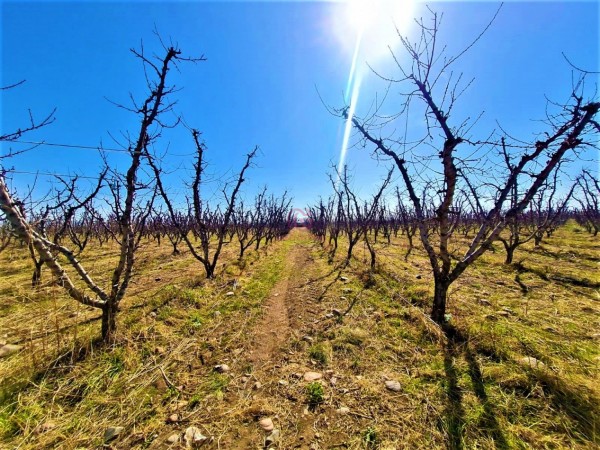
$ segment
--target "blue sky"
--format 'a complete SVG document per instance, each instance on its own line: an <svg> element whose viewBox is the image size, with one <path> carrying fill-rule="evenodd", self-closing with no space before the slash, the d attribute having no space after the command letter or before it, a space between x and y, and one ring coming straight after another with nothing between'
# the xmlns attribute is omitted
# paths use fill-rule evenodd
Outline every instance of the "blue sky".
<svg viewBox="0 0 600 450"><path fill-rule="evenodd" d="M244 191L248 197L264 184L277 193L289 189L298 208L331 192L326 174L332 164L338 163L344 128L344 121L331 115L321 101L333 107L343 106L357 31L353 24L340 22L349 7L343 2L197 2L3 2L1 6L2 44L2 86L26 79L20 88L2 92L2 134L22 126L28 121L28 108L39 118L56 106L56 123L23 138L78 145L116 147L110 136L137 129L136 117L105 100L127 103L130 92L139 100L145 93L142 67L128 50L143 41L147 51L159 52L160 46L152 31L156 27L164 39L176 42L186 55L207 57L206 62L180 65L180 72L171 71L171 82L183 89L175 95L176 109L189 125L201 130L208 148L209 171L216 178L229 175L243 164L244 155L257 144L262 150ZM545 96L563 101L570 92L571 70L560 53L565 52L574 63L589 70L598 70L598 2L507 2L483 39L461 61L457 68L476 80L456 109L457 118L486 113L478 126L482 131L494 129L496 120L517 136L529 139L541 125L531 120L544 118ZM452 53L477 35L493 15L499 4L490 2L432 2L430 7L445 14L441 36ZM97 151L42 146L7 163L19 170L96 175L102 163ZM162 165L173 172L168 181L172 192L181 193L192 158L193 144L184 129L166 132L156 150L168 152ZM363 113L386 86L366 68L365 59L381 73L394 73L389 56L360 55L357 66L363 78L356 112ZM347 158L348 166L356 170L356 187L366 195L384 171L363 149L350 148ZM20 190L33 180L31 175L13 175L13 185ZM111 165L125 167L127 157L118 153L109 153ZM424 15L424 3L416 3L413 13ZM48 187L49 177L40 177L40 189ZM597 166L592 153L585 164ZM6 153L9 145L0 142L0 151ZM206 191L215 191L219 184L215 182Z"/></svg>

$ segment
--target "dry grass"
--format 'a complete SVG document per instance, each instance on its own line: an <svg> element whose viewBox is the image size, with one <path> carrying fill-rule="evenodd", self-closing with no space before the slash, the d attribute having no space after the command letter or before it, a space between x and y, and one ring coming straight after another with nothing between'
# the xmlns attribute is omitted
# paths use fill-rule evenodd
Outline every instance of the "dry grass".
<svg viewBox="0 0 600 450"><path fill-rule="evenodd" d="M119 317L120 346L106 350L93 342L99 331L98 314L67 300L55 287L30 288L30 264L21 248L1 254L0 339L23 342L25 350L1 361L0 448L99 448L105 428L116 425L126 427L113 448L166 448L166 438L192 424L212 438L207 448L261 448L264 436L255 421L269 415L282 432L277 448L327 449L482 448L598 448L600 443L600 346L599 283L600 242L570 224L534 250L530 245L516 251L514 266L504 266L502 251L487 254L454 285L450 295L451 326L444 332L428 319L432 282L424 254L418 250L404 263L405 241L400 237L389 246L378 243L378 270L369 275L365 249L359 247L349 267L341 269L342 253L329 265L327 253L300 229L258 256L251 252L243 270L234 261L236 247L227 248L226 264L216 281L202 281L200 266L185 254L174 256L150 243L141 253L137 279ZM263 303L282 272L291 249L301 245L310 263L294 269L288 310L292 335L269 366L258 369L249 364L248 351L260 344L252 341ZM108 269L110 256L99 250L89 258L98 274ZM322 372L321 391L303 380L301 373L309 370ZM527 355L543 362L544 367L532 368L519 361ZM385 380L400 381L400 392L386 390ZM222 374L213 371L214 364L228 363L232 370ZM178 415L178 423L166 423L174 412ZM237 280L234 296L225 296ZM357 297L347 315L340 316Z"/></svg>

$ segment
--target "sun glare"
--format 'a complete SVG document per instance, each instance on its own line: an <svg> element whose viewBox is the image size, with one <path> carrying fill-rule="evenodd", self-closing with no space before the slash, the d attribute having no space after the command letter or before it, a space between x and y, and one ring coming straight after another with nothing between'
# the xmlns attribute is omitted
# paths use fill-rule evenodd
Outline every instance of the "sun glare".
<svg viewBox="0 0 600 450"><path fill-rule="evenodd" d="M338 39L350 52L354 52L354 43L357 38L361 40L361 54L363 59L370 62L389 53L388 47L395 47L398 43L398 31L404 34L413 16L414 8L414 0L348 0L343 6L343 12L334 18L334 29Z"/></svg>
<svg viewBox="0 0 600 450"><path fill-rule="evenodd" d="M343 48L352 58L345 94L345 101L348 107L346 121L337 172L341 173L346 158L352 126L352 122L359 98L365 63L373 64L384 55L389 55L389 51L397 46L399 42L398 33L405 34L414 12L414 0L347 0L343 6L343 14L338 7L333 18L333 29Z"/></svg>

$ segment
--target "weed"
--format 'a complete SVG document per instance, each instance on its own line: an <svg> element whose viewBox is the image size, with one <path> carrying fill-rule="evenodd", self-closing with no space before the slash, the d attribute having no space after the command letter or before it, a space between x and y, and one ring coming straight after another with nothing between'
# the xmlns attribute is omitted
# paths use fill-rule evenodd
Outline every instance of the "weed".
<svg viewBox="0 0 600 450"><path fill-rule="evenodd" d="M373 427L368 427L363 434L363 440L367 448L373 448L377 445L378 441L378 435L376 429Z"/></svg>
<svg viewBox="0 0 600 450"><path fill-rule="evenodd" d="M192 311L190 314L189 319L189 323L192 328L199 328L203 325L205 320L201 312L197 311Z"/></svg>
<svg viewBox="0 0 600 450"><path fill-rule="evenodd" d="M209 382L208 387L209 391L216 395L218 398L222 397L224 391L228 385L230 380L228 376L223 374L212 373Z"/></svg>
<svg viewBox="0 0 600 450"><path fill-rule="evenodd" d="M309 349L309 357L322 365L326 365L329 361L329 357L326 344L321 343L312 345Z"/></svg>
<svg viewBox="0 0 600 450"><path fill-rule="evenodd" d="M107 354L106 358L109 366L107 370L107 373L110 378L114 378L124 371L125 367L124 352L122 348L118 348Z"/></svg>
<svg viewBox="0 0 600 450"><path fill-rule="evenodd" d="M323 386L320 382L317 381L309 383L306 387L306 393L307 401L310 405L314 407L324 401L324 391Z"/></svg>

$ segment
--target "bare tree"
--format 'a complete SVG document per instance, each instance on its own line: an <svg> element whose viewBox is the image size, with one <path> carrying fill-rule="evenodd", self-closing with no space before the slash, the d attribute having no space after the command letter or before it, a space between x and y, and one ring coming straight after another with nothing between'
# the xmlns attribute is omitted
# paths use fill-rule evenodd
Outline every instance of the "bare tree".
<svg viewBox="0 0 600 450"><path fill-rule="evenodd" d="M508 143L505 135L500 139L489 138L479 141L469 138L474 122L467 119L454 125L451 116L454 105L471 82L463 83L461 74L457 77L450 67L482 36L477 37L468 47L454 56L445 55L445 47L437 40L440 17L433 11L431 23L420 22L420 36L415 43L400 37L410 62L402 65L403 58L393 55L400 77L385 77L393 86L397 86L404 101L399 113L391 118L382 116L376 112L363 119L350 118L364 146L374 147L375 155L391 158L399 170L417 221L420 239L431 265L434 281L434 292L431 318L439 324L445 322L448 288L472 264L487 251L513 217L517 216L524 211L561 161L570 155L577 156L577 150L590 142L598 130L593 121L600 108L600 103L583 98L583 83L574 86L568 105L554 105L558 113L547 117L548 130L543 139L530 144ZM456 229L457 197L461 192L470 194L481 219L479 229L469 245L462 248L451 239ZM414 114L416 108L421 108L426 127L424 134L416 138L408 133L408 112ZM428 215L426 203L416 194L419 184L424 185L430 199L432 210ZM480 155L495 153L504 160L508 169L501 174L497 160ZM522 187L515 202L507 207L506 202L516 183ZM436 149L428 156L423 156L423 148ZM468 145L475 149L459 153L458 149ZM344 108L339 114L348 120L348 108ZM386 125L402 131L383 134L389 129ZM490 173L496 174L494 182L487 182ZM471 153L482 152L475 162ZM478 173L487 175L477 182L476 177Z"/></svg>
<svg viewBox="0 0 600 450"><path fill-rule="evenodd" d="M600 229L600 181L585 169L577 179L576 184L578 188L578 195L574 198L580 206L581 220L586 228L596 237Z"/></svg>
<svg viewBox="0 0 600 450"><path fill-rule="evenodd" d="M348 248L346 258L346 264L349 264L352 256L353 249L362 237L368 248L371 258L370 266L372 270L375 266L375 251L368 236L368 231L379 209L379 202L384 191L389 184L393 173L393 168L390 169L382 185L374 195L370 202L361 203L354 192L352 191L346 165L344 167L342 173L338 173L338 177L340 186L332 180L334 188L342 206L341 211L343 215L343 227L348 239Z"/></svg>
<svg viewBox="0 0 600 450"><path fill-rule="evenodd" d="M110 170L112 177L106 180L110 193L109 204L111 211L109 219L101 222L105 230L119 245L119 258L113 270L108 289L103 289L96 283L73 252L59 240L53 241L35 229L28 221L7 188L3 176L0 177L0 209L18 236L34 248L36 252L53 274L57 283L65 288L70 297L83 304L102 310L102 339L108 343L114 342L116 335L116 317L120 302L124 297L131 279L135 260L135 254L140 242L146 221L151 211L156 191L141 180L138 174L147 146L159 137L164 124L159 117L163 114L172 110L173 103L168 100L169 95L175 91L175 87L168 87L166 80L170 66L178 61L198 61L180 57L181 53L176 47L165 48L166 55L156 63L145 56L144 51L131 50L143 63L147 76L148 95L142 104L135 104L131 108L120 106L133 112L141 118L136 140L130 140L128 145L130 164L126 174L122 175ZM82 284L76 284L56 256L58 254L66 259L67 263L76 273ZM86 201L76 202L75 210L92 200L90 195ZM144 192L149 193L147 201L143 202ZM149 73L155 74L156 79L151 81ZM105 176L100 176L99 185L103 182ZM91 294L86 293L85 289L90 290Z"/></svg>
<svg viewBox="0 0 600 450"><path fill-rule="evenodd" d="M498 238L504 246L506 253L505 264L512 264L514 257L514 253L517 248L533 240L536 246L540 244L545 231L550 229L562 216L572 195L575 185L573 185L565 197L561 200L556 201L555 197L557 190L557 176L559 172L555 170L553 182L544 183L530 203L528 210L507 219L505 234L500 234ZM518 185L516 182L509 196L510 207L514 207L519 200Z"/></svg>
<svg viewBox="0 0 600 450"><path fill-rule="evenodd" d="M246 173L258 151L258 146L247 154L245 162L237 177L233 188L229 193L226 186L222 191L224 198L224 209L222 213L219 208L213 210L202 200L200 192L204 167L204 152L206 148L205 144L200 141L200 134L198 130L192 129L191 133L196 147L196 160L194 164L194 174L191 186L190 215L189 227L184 226L166 190L161 178L161 169L158 165L157 160L146 150L145 155L154 173L158 189L165 204L173 225L177 230L193 256L197 260L203 265L207 278L214 278L216 268L234 212L238 195ZM200 239L200 249L197 249L191 239L190 232Z"/></svg>

